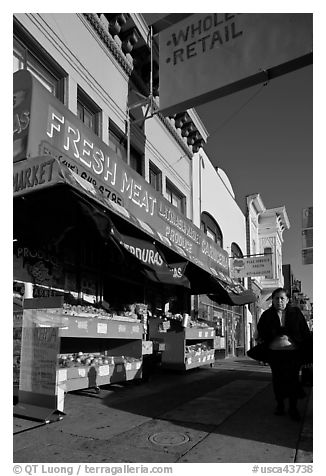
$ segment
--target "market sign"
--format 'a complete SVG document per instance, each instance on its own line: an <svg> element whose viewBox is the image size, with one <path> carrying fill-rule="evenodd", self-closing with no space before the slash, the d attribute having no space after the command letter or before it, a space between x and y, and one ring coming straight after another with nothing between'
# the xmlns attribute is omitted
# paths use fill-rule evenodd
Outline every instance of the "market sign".
<svg viewBox="0 0 326 476"><path fill-rule="evenodd" d="M230 276L233 278L240 278L260 276L265 276L266 278L273 279L273 263L272 254L268 255L264 255L242 258L230 258Z"/></svg>
<svg viewBox="0 0 326 476"><path fill-rule="evenodd" d="M21 416L38 420L50 421L51 415L56 414L54 419L58 419L59 413L63 411L64 390L58 380L57 367L57 357L60 350L60 342L59 327L53 319L49 319L49 313L40 311L35 309L28 309L27 301L24 301L26 305L23 312L21 351L18 403L14 408L14 415Z"/></svg>
<svg viewBox="0 0 326 476"><path fill-rule="evenodd" d="M30 115L26 156L27 160L20 161L14 165L13 186L14 196L24 195L32 191L54 185L59 182L70 181L95 198L101 196L100 201L108 204L117 213L128 218L130 214L138 219L136 226L141 227L150 235L154 229L157 237L162 244L171 243L181 256L217 276L229 274L228 254L181 213L135 171L116 155L116 153L87 127L56 98L52 95L27 71L19 71L14 74L14 92L24 84L32 84Z"/></svg>
<svg viewBox="0 0 326 476"><path fill-rule="evenodd" d="M168 116L276 77L312 63L313 35L312 14L306 13L243 13L239 14L199 13L190 16L162 31L159 37L160 61L160 111Z"/></svg>
<svg viewBox="0 0 326 476"><path fill-rule="evenodd" d="M13 161L15 162L25 158L26 157L30 115L31 103L32 81L31 76L25 76L22 81L18 80L15 85L13 96Z"/></svg>

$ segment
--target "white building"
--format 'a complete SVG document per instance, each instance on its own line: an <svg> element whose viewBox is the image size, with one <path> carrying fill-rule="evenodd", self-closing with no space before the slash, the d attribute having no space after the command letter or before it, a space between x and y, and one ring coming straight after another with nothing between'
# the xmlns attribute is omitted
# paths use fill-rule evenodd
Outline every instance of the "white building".
<svg viewBox="0 0 326 476"><path fill-rule="evenodd" d="M287 215L285 206L269 209L266 208L259 193L246 196L247 202L247 255L272 254L273 277L268 279L262 276L251 278L251 285L254 291L258 296L258 301L253 305L255 318L258 319L263 311L269 307L271 303L269 298L274 289L284 286L284 280L282 272L282 255L283 233L290 228L290 223Z"/></svg>

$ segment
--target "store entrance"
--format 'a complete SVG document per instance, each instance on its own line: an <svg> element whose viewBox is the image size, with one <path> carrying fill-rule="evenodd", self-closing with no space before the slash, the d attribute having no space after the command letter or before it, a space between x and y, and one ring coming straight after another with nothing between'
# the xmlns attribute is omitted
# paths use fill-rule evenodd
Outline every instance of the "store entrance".
<svg viewBox="0 0 326 476"><path fill-rule="evenodd" d="M232 357L235 355L234 348L234 324L232 312L228 311L226 311L226 357Z"/></svg>

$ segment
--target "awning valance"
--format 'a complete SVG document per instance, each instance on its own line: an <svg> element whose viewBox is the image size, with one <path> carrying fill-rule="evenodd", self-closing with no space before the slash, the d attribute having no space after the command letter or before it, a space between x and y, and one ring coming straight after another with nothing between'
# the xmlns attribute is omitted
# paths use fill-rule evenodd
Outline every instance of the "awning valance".
<svg viewBox="0 0 326 476"><path fill-rule="evenodd" d="M240 283L232 282L231 284L227 284L220 280L216 280L216 285L218 288L219 292L217 293L208 294L209 298L215 301L220 304L227 304L232 306L234 305L239 306L255 302L257 298L253 292L244 288Z"/></svg>

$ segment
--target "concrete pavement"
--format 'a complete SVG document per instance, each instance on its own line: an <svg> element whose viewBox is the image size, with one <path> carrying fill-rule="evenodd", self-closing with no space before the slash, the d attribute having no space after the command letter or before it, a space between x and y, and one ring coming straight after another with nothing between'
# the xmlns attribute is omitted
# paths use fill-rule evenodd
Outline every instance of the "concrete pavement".
<svg viewBox="0 0 326 476"><path fill-rule="evenodd" d="M62 421L44 425L14 417L14 451L13 462L18 463L129 463L220 463L245 463L254 462L275 463L312 462L312 399L310 389L306 387L307 397L299 401L299 411L306 417L300 422L294 422L287 416L273 416L274 404L269 367L263 367L247 358L217 361L212 368L206 366L183 374L163 371L153 374L147 383L130 383L103 387L99 396L92 390L69 393L65 399L65 416Z"/></svg>

